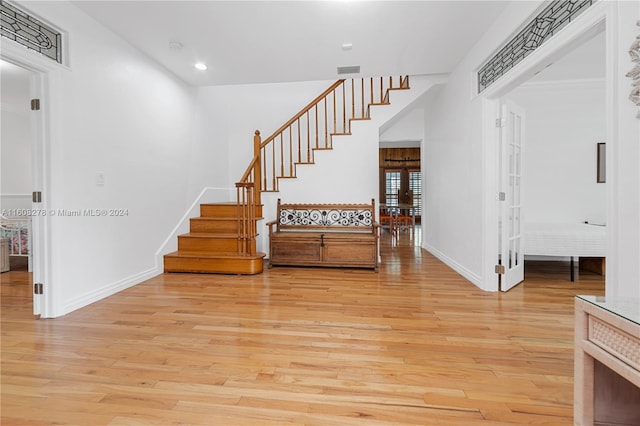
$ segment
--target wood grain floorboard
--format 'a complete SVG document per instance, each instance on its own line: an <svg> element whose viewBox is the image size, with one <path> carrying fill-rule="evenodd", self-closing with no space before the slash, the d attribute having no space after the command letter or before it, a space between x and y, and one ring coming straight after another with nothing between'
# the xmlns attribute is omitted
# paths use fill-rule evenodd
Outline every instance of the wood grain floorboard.
<svg viewBox="0 0 640 426"><path fill-rule="evenodd" d="M30 274L19 269L0 275L1 316L1 425L442 425L572 425L573 377L573 299L576 294L604 294L604 277L582 270L574 283L569 281L567 262L526 262L525 282L506 293L484 293L420 247L420 230L413 237L405 232L395 239L383 233L381 251L383 262L378 273L368 270L276 267L254 276L183 274L163 274L61 318L38 321L31 313Z"/></svg>

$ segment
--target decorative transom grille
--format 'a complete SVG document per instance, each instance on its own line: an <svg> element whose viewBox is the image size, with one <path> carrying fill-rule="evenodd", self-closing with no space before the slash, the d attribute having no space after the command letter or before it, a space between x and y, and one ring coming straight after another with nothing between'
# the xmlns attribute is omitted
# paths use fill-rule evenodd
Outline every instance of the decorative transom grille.
<svg viewBox="0 0 640 426"><path fill-rule="evenodd" d="M514 37L491 58L478 72L478 93L483 91L532 52L553 35L590 6L598 0L554 0L532 20Z"/></svg>
<svg viewBox="0 0 640 426"><path fill-rule="evenodd" d="M9 4L5 1L0 0L0 14L1 20L0 24L1 36L10 39L59 63L62 63L62 36L60 32L34 18L26 13Z"/></svg>
<svg viewBox="0 0 640 426"><path fill-rule="evenodd" d="M328 209L306 209L302 210L292 209L282 209L280 212L280 217L279 221L281 225L306 225L329 226L372 226L372 216L370 210L350 210Z"/></svg>

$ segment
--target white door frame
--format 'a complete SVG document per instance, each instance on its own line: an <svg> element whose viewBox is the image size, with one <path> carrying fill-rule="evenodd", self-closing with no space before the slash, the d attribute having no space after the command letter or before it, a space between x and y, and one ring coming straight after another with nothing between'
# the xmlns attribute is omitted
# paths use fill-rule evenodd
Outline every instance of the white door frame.
<svg viewBox="0 0 640 426"><path fill-rule="evenodd" d="M613 123L617 122L617 109L613 108L613 89L615 65L614 57L616 37L611 25L604 24L614 22L616 2L600 1L590 7L571 24L549 39L502 77L480 94L483 111L483 166L484 208L483 239L484 243L483 258L483 274L484 288L491 291L498 291L498 276L494 270L498 260L498 162L499 132L495 124L496 118L500 117L500 98L516 88L559 58L596 34L606 31L606 86L607 96L606 121L607 149L611 152L617 152L617 144ZM614 197L615 191L611 190L617 185L616 177L609 174L607 178L607 225L608 229L614 229L616 217L615 211L617 204ZM608 257L614 261L607 261L606 282L615 281L613 266L616 258L616 251L608 232L606 251ZM606 155L606 170L613 170L614 155Z"/></svg>
<svg viewBox="0 0 640 426"><path fill-rule="evenodd" d="M38 209L43 212L47 212L51 209L50 190L50 150L57 107L53 106L56 99L58 74L65 66L55 63L39 54L5 39L1 40L0 58L30 71L36 75L31 79L30 90L31 98L41 98L41 110L30 115L30 124L32 131L32 183L33 191L40 191L42 195L42 203L38 204ZM34 296L34 313L39 314L41 318L51 318L57 316L55 308L58 298L57 289L53 280L51 240L51 217L47 215L37 215L32 217L32 239L33 283L43 283L44 291L41 296Z"/></svg>

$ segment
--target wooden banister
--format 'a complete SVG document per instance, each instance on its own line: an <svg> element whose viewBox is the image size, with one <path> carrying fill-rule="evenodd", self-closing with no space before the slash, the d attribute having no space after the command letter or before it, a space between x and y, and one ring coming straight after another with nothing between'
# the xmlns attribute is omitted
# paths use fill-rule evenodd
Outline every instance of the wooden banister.
<svg viewBox="0 0 640 426"><path fill-rule="evenodd" d="M281 133L289 127L306 113L310 110L315 106L328 95L334 91L338 87L345 81L343 79L335 82L327 89L306 106L297 114L284 124L270 136L263 141L262 146L266 145L274 139L277 135Z"/></svg>
<svg viewBox="0 0 640 426"><path fill-rule="evenodd" d="M332 149L332 136L338 134L351 134L351 121L355 119L368 119L371 105L387 104L390 89L409 89L409 76L400 76L394 86L394 77L384 78L361 78L359 83L353 78L350 85L345 84L345 79L337 80L266 139L262 140L258 129L254 134L254 155L237 185L238 228L238 253L254 255L253 241L257 235L256 224L256 208L261 205L261 192L266 191L278 191L278 179L283 178L295 177L296 165L314 163L314 149ZM350 97L351 105L346 104Z"/></svg>

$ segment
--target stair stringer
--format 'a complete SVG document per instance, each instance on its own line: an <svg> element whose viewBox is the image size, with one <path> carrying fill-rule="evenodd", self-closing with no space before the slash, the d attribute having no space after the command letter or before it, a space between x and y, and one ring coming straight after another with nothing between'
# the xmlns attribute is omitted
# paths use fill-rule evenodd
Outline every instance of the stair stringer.
<svg viewBox="0 0 640 426"><path fill-rule="evenodd" d="M259 234L257 244L258 250L268 254L268 229L259 229L266 223L275 219L278 198L287 203L368 203L374 198L378 205L379 167L379 135L381 127L408 108L412 108L419 99L431 89L446 82L447 77L443 75L435 76L410 76L410 90L391 90L388 105L375 105L371 107L370 120L352 120L351 125L351 135L335 135L332 139L332 149L314 151L314 164L301 164L296 166L296 178L279 180L279 192L267 192L262 194L264 222L258 224Z"/></svg>

